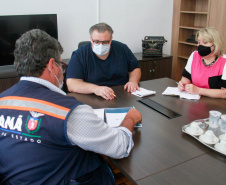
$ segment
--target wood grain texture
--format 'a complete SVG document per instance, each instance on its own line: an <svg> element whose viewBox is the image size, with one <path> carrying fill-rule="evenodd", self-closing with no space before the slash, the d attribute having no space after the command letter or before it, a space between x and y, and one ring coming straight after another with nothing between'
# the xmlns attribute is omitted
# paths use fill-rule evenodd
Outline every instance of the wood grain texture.
<svg viewBox="0 0 226 185"><path fill-rule="evenodd" d="M147 89L154 90L158 93L148 97L154 101L182 115L182 116L172 119L167 119L167 118L138 102L140 98L124 91L122 86L116 86L112 87L117 97L114 100L108 101L94 95L84 95L72 93L67 95L76 97L78 100L90 105L94 108L117 107L130 107L134 106L143 114L143 127L135 130L133 134L134 146L133 150L131 152L129 157L122 159L109 159L132 183L136 184L142 180L150 182L155 182L155 179L146 179L146 178L180 165L186 162L196 159L199 161L199 157L205 155L210 156L211 150L187 134L182 133L182 126L188 124L197 119L205 118L209 117L209 110L217 110L223 113L226 113L224 102L225 100L202 97L199 101L195 101L180 99L178 97L168 96L163 96L162 93L168 86L177 87L175 81L168 78L162 78L153 80L140 82L140 86ZM218 157L222 155L215 152L216 158L208 160L217 160L215 168L222 166L222 161ZM181 179L189 180L188 177L182 174ZM184 173L192 173L186 170L186 168ZM193 172L198 173L194 168ZM200 163L203 163L201 159ZM214 163L213 161L209 163ZM217 175L216 173L212 175Z"/></svg>

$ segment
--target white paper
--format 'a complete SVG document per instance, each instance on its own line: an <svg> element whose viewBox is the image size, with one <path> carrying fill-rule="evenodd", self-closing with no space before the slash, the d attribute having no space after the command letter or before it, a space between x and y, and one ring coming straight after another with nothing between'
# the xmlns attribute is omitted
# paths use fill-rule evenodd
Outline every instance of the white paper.
<svg viewBox="0 0 226 185"><path fill-rule="evenodd" d="M120 126L125 117L127 113L106 113L106 120L107 124L111 127L116 127Z"/></svg>
<svg viewBox="0 0 226 185"><path fill-rule="evenodd" d="M100 118L103 120L104 120L104 114L106 117L106 123L111 127L119 127L124 119L127 113L128 112L124 110L128 108L114 108L116 112L108 113L107 112L104 108L102 109L93 109L95 114ZM142 124L138 123L133 127L142 127ZM124 111L119 113L117 110ZM128 109L129 111L129 108Z"/></svg>
<svg viewBox="0 0 226 185"><path fill-rule="evenodd" d="M155 91L153 91L145 89L141 87L140 88L140 92L139 90L135 90L137 91L130 93L137 96L142 97L154 94L157 92Z"/></svg>
<svg viewBox="0 0 226 185"><path fill-rule="evenodd" d="M199 100L200 99L200 95L196 94L190 94L184 91L182 93L181 91L180 98L191 99Z"/></svg>
<svg viewBox="0 0 226 185"><path fill-rule="evenodd" d="M166 90L161 94L166 95L171 95L180 96L181 92L182 91L179 91L178 87L167 87Z"/></svg>
<svg viewBox="0 0 226 185"><path fill-rule="evenodd" d="M100 118L103 120L104 120L104 109L93 109L95 114Z"/></svg>
<svg viewBox="0 0 226 185"><path fill-rule="evenodd" d="M190 94L184 91L180 92L182 91L179 91L178 87L167 87L165 91L161 94L166 95L180 96L180 98L191 99L199 100L200 99L200 95L197 94L193 95L195 94Z"/></svg>

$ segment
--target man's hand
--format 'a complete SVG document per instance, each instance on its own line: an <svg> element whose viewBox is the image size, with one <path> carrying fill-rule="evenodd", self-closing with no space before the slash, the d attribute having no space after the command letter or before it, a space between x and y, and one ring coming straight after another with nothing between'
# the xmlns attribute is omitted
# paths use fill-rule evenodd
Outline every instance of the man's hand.
<svg viewBox="0 0 226 185"><path fill-rule="evenodd" d="M134 128L134 127L138 121L141 125L142 121L142 117L141 113L137 110L133 108L131 108L126 115L121 125L122 126L126 127L128 129L132 132Z"/></svg>
<svg viewBox="0 0 226 185"><path fill-rule="evenodd" d="M135 92L136 90L140 90L140 89L138 85L138 83L132 82L127 82L124 87L124 90L127 90L127 92Z"/></svg>
<svg viewBox="0 0 226 185"><path fill-rule="evenodd" d="M94 93L98 96L100 96L107 100L111 100L114 99L115 95L114 91L110 88L105 86L98 86L94 91Z"/></svg>

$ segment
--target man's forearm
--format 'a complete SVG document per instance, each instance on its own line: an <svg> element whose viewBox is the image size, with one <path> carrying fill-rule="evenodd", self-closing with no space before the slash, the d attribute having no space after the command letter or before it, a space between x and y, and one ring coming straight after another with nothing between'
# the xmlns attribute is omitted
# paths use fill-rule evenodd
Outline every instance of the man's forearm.
<svg viewBox="0 0 226 185"><path fill-rule="evenodd" d="M133 132L134 127L135 123L133 119L131 118L125 118L122 123L121 126L125 127L132 132Z"/></svg>
<svg viewBox="0 0 226 185"><path fill-rule="evenodd" d="M131 73L130 71L129 77L129 81L132 82L139 83L141 76L141 72L140 68L138 68L134 69Z"/></svg>
<svg viewBox="0 0 226 185"><path fill-rule="evenodd" d="M95 90L98 86L97 85L85 82L83 80L77 79L67 79L67 86L69 91L72 92L80 93L85 94L90 94L94 93L94 88Z"/></svg>

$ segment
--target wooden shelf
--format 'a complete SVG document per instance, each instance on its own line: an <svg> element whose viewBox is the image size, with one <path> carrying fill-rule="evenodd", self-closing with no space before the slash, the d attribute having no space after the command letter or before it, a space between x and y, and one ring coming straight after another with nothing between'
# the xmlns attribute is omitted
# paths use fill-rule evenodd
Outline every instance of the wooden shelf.
<svg viewBox="0 0 226 185"><path fill-rule="evenodd" d="M191 53L195 50L197 50L197 45L194 43L189 43L185 41L192 35L195 35L197 32L199 30L206 27L214 27L222 34L224 41L226 47L226 31L225 27L226 7L226 0L174 0L173 22L172 27L171 55L173 56L172 75L173 80L180 80L181 76L181 73L184 69L187 60Z"/></svg>
<svg viewBox="0 0 226 185"><path fill-rule="evenodd" d="M186 42L186 40L190 38L192 35L196 35L197 31L204 28L208 26L209 18L210 4L210 0L174 0L174 7L173 26L172 41L173 39L171 53L173 56L173 67L172 78L178 81L179 80L181 79L181 75L183 71L187 61L189 57L193 51L197 50L197 44L195 43Z"/></svg>
<svg viewBox="0 0 226 185"><path fill-rule="evenodd" d="M178 43L184 44L188 45L197 46L197 44L183 41L178 41Z"/></svg>
<svg viewBox="0 0 226 185"><path fill-rule="evenodd" d="M185 56L179 56L177 57L183 59L188 60L189 57Z"/></svg>
<svg viewBox="0 0 226 185"><path fill-rule="evenodd" d="M208 12L203 12L189 11L180 11L180 13L184 13L193 14L199 14L208 15Z"/></svg>
<svg viewBox="0 0 226 185"><path fill-rule="evenodd" d="M184 29L197 30L197 31L204 28L206 27L190 27L184 26L180 26L178 27Z"/></svg>

